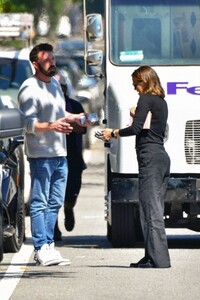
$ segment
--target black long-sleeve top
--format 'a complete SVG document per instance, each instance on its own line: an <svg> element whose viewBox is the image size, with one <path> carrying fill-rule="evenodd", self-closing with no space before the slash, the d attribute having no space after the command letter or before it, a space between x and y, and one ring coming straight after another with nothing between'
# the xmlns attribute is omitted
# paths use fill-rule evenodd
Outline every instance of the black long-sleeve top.
<svg viewBox="0 0 200 300"><path fill-rule="evenodd" d="M138 101L132 125L128 127L119 130L119 135L122 137L136 135L136 148L140 147L145 144L152 143L163 144L163 140L165 135L165 131L168 114L168 109L166 101L162 98L156 95L150 94L144 94L140 96ZM142 129L145 122L147 115L150 110L152 114L151 124L150 129Z"/></svg>

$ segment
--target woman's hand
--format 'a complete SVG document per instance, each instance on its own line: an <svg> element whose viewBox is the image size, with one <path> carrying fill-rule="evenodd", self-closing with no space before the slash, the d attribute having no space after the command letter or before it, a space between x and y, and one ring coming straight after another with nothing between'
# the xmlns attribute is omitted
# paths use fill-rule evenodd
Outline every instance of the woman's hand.
<svg viewBox="0 0 200 300"><path fill-rule="evenodd" d="M111 134L113 130L114 129L108 128L104 128L106 129L102 129L101 131L103 134L104 139L108 141L112 138Z"/></svg>
<svg viewBox="0 0 200 300"><path fill-rule="evenodd" d="M134 117L135 113L136 107L131 107L130 110L130 116L133 117Z"/></svg>

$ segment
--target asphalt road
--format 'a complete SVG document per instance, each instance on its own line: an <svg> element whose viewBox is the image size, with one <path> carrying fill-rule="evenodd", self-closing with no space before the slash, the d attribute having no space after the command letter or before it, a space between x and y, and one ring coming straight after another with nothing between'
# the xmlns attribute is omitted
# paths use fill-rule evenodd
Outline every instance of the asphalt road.
<svg viewBox="0 0 200 300"><path fill-rule="evenodd" d="M137 262L143 255L143 248L139 246L133 249L116 249L112 248L106 237L106 224L104 220L104 162L103 143L98 140L92 145L91 151L84 152L89 167L84 172L82 189L75 209L76 223L75 229L69 233L64 229L63 210L60 211L59 222L63 237L63 241L55 244L63 256L71 259L71 266L54 266L48 267L36 266L33 260L33 251L28 217L26 221L27 238L22 248L18 254L5 254L4 259L0 265L0 300L21 300L25 299L38 300L49 300L53 299L68 300L140 300L172 300L199 299L200 291L200 237L199 233L184 229L167 229L172 267L168 269L129 269L130 262Z"/></svg>

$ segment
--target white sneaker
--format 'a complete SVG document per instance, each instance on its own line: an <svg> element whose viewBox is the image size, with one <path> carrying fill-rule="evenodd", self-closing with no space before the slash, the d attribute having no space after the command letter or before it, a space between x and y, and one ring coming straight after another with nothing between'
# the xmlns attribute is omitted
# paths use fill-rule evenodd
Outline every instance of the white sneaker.
<svg viewBox="0 0 200 300"><path fill-rule="evenodd" d="M55 246L54 242L49 245L49 249L53 256L57 258L59 261L58 265L70 265L71 263L71 261L69 259L65 258L62 257L59 251L55 249Z"/></svg>
<svg viewBox="0 0 200 300"><path fill-rule="evenodd" d="M57 265L61 262L60 261L59 257L55 255L56 254L51 251L50 252L49 246L48 244L44 244L41 248L40 250L36 251L36 252L34 256L34 260L35 260L37 265L42 264L44 266Z"/></svg>

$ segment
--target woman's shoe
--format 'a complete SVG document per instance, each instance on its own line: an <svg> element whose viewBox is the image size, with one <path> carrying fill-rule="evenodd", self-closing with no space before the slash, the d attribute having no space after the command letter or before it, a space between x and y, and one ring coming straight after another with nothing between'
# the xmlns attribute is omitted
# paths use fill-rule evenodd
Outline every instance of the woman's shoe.
<svg viewBox="0 0 200 300"><path fill-rule="evenodd" d="M153 262L150 258L146 257L144 257L137 263L131 263L130 266L132 268L155 268L155 266Z"/></svg>

